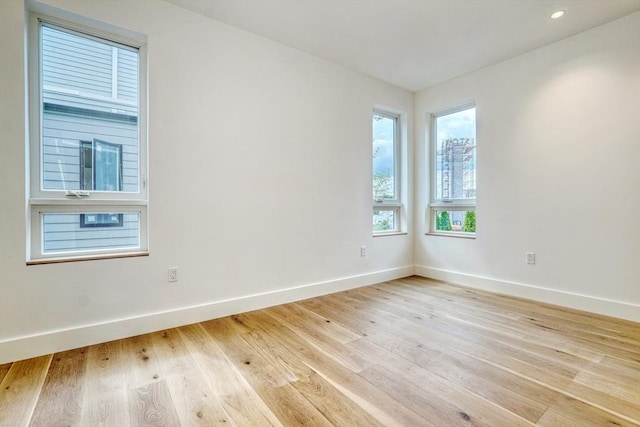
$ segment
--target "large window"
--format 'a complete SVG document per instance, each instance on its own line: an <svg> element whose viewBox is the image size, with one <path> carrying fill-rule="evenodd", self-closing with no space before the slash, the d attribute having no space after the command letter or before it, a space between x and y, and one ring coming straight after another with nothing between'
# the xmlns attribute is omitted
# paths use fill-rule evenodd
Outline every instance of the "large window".
<svg viewBox="0 0 640 427"><path fill-rule="evenodd" d="M35 14L31 16L29 39L30 167L30 260L36 262L57 258L68 259L147 253L146 121L145 116L146 94L145 50L142 40L131 40Z"/></svg>
<svg viewBox="0 0 640 427"><path fill-rule="evenodd" d="M375 111L372 116L373 156L373 234L395 233L401 231L401 206L400 144L399 119L397 115Z"/></svg>
<svg viewBox="0 0 640 427"><path fill-rule="evenodd" d="M476 228L476 112L475 106L466 105L462 107L432 116L432 147L433 159L431 180L433 184L430 208L430 232L454 235L467 236L475 236Z"/></svg>

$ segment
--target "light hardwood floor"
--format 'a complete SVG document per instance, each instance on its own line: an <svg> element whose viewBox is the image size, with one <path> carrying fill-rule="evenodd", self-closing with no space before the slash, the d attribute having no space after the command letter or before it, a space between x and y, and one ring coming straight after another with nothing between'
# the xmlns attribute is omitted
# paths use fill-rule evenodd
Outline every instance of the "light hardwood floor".
<svg viewBox="0 0 640 427"><path fill-rule="evenodd" d="M257 311L8 364L0 366L0 426L191 426L235 425L240 426L437 426L474 425L497 426L617 426L640 425L640 324L459 287L417 277L413 277Z"/></svg>

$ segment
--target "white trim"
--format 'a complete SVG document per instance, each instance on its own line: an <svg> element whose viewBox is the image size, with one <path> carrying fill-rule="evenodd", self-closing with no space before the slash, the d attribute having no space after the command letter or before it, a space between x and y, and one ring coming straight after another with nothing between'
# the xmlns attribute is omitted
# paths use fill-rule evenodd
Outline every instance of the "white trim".
<svg viewBox="0 0 640 427"><path fill-rule="evenodd" d="M403 207L403 204L399 202L392 202L386 203L380 202L382 203L376 203L374 202L373 206L375 210L377 208L383 210L388 209L399 208Z"/></svg>
<svg viewBox="0 0 640 427"><path fill-rule="evenodd" d="M423 277L437 279L464 286L542 302L604 315L633 321L640 322L640 305L570 292L563 291L521 283L512 282L431 267L415 265L415 274Z"/></svg>
<svg viewBox="0 0 640 427"><path fill-rule="evenodd" d="M346 277L250 295L216 301L159 312L154 312L96 323L82 325L35 334L19 336L0 341L0 364L114 340L221 317L287 303L304 299L406 277L413 275L415 268L412 265Z"/></svg>
<svg viewBox="0 0 640 427"><path fill-rule="evenodd" d="M406 277L416 274L423 277L441 280L460 285L562 306L639 322L640 318L640 305L600 298L591 296L484 277L424 266L417 265L400 267L261 293L222 300L160 312L156 312L40 333L9 338L0 341L0 364L123 338L268 307Z"/></svg>
<svg viewBox="0 0 640 427"><path fill-rule="evenodd" d="M385 232L375 233L371 236L375 238L379 237L396 236L404 236L409 234L407 232L397 231L392 231L390 232Z"/></svg>
<svg viewBox="0 0 640 427"><path fill-rule="evenodd" d="M439 117L449 115L469 109L476 108L476 101L472 99L466 101L437 111L431 114L432 117Z"/></svg>
<svg viewBox="0 0 640 427"><path fill-rule="evenodd" d="M81 194L88 193L91 195L98 195L95 199L84 198L80 199L70 196L65 199L33 199L29 200L29 206L36 208L40 206L65 206L70 207L70 212L76 209L84 209L81 207L87 207L87 209L92 206L101 207L111 207L126 206L130 207L139 206L147 206L148 204L146 200L140 200L136 199L132 200L125 200L103 199L99 198L101 192L93 191L89 192L83 190ZM81 199L81 203L77 201Z"/></svg>
<svg viewBox="0 0 640 427"><path fill-rule="evenodd" d="M439 230L435 232L424 232L425 236L431 236L450 237L454 237L468 239L476 239L476 234L462 231L443 231Z"/></svg>
<svg viewBox="0 0 640 427"><path fill-rule="evenodd" d="M25 4L29 13L36 14L46 19L51 19L59 25L66 26L65 24L69 24L78 31L92 35L98 38L104 38L105 33L109 34L108 39L117 43L132 46L137 46L147 43L148 37L144 34L113 25L68 11L44 4L34 0L26 0Z"/></svg>
<svg viewBox="0 0 640 427"><path fill-rule="evenodd" d="M83 258L85 255L130 253L148 250L148 187L147 183L148 147L147 96L148 92L147 59L147 41L146 36L65 13L54 8L42 7L37 3L28 1L29 10L28 25L28 68L29 139L27 143L28 210L26 235L27 245L27 262L61 256L60 254L44 254L42 248L42 212L71 212L78 213L107 211L120 206L119 212L137 212L139 216L139 247L130 249L69 252L62 255L65 259ZM43 189L42 133L44 116L43 109L42 48L42 30L45 26L82 37L96 40L112 46L112 73L117 71L117 48L136 52L138 60L138 100L137 104L138 130L138 192L115 192L85 191L82 198L70 197L66 190ZM112 86L112 96L117 99L117 81ZM48 12L50 16L40 12ZM107 99L112 102L118 100Z"/></svg>
<svg viewBox="0 0 640 427"><path fill-rule="evenodd" d="M442 201L430 203L429 206L430 208L439 210L456 211L476 211L476 204L467 200L465 202L449 201L448 202Z"/></svg>

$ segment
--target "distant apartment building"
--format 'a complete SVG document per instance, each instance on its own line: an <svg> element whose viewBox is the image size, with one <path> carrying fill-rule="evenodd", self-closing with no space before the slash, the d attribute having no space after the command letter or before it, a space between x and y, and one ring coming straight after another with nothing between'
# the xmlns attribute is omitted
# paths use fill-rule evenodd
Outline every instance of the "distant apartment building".
<svg viewBox="0 0 640 427"><path fill-rule="evenodd" d="M441 192L439 199L446 200L474 199L476 196L476 161L475 150L476 146L474 138L450 138L443 140L436 154L436 166L437 170L436 177L437 180L436 185L437 191ZM465 211L453 211L450 213L453 230L459 231L464 223L465 215Z"/></svg>

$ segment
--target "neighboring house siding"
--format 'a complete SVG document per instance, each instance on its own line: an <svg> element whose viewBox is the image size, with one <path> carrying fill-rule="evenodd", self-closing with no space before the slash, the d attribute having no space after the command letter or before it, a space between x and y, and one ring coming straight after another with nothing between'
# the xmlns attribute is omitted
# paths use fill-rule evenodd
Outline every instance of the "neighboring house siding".
<svg viewBox="0 0 640 427"><path fill-rule="evenodd" d="M137 90L138 58L135 53L119 49L117 58L118 66L118 76L117 95L118 99L129 101L137 103Z"/></svg>
<svg viewBox="0 0 640 427"><path fill-rule="evenodd" d="M105 97L112 97L112 47L109 45L45 27L42 34L43 56L43 87L57 87L72 91Z"/></svg>
<svg viewBox="0 0 640 427"><path fill-rule="evenodd" d="M137 214L123 214L123 227L89 228L80 228L80 214L45 214L43 222L44 232L44 252L61 252L77 250L88 250L98 248L119 247L135 247L139 245L139 220Z"/></svg>
<svg viewBox="0 0 640 427"><path fill-rule="evenodd" d="M99 119L91 117L80 117L76 115L60 114L45 112L44 117L43 134L44 165L43 163L44 187L48 189L76 190L80 188L80 141L92 141L94 138L115 144L122 144L122 191L129 192L138 192L137 176L138 162L138 153L137 124L133 124L114 120Z"/></svg>

